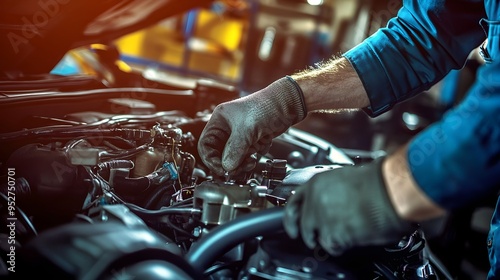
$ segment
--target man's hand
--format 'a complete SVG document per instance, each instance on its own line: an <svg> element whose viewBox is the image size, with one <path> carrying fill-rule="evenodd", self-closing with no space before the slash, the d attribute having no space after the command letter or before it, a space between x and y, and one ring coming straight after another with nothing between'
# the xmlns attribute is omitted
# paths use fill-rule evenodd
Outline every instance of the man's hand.
<svg viewBox="0 0 500 280"><path fill-rule="evenodd" d="M388 195L381 173L382 158L361 167L355 166L344 167L315 175L308 183L299 187L287 203L285 211L284 226L286 231L290 237L296 238L300 235L307 246L312 249L318 245L332 255L339 255L354 247L364 246L396 244L404 235L412 233L415 228L413 224L400 218L395 211Z"/></svg>
<svg viewBox="0 0 500 280"><path fill-rule="evenodd" d="M267 87L248 96L218 105L215 109L209 121L201 134L198 144L198 151L203 162L217 175L222 176L224 172L237 173L241 171L248 171L255 166L255 161L250 160L255 153L262 154L268 153L272 139L286 131L292 125L304 119L307 113L305 106L303 94L297 83L291 77L285 77L276 81Z"/></svg>

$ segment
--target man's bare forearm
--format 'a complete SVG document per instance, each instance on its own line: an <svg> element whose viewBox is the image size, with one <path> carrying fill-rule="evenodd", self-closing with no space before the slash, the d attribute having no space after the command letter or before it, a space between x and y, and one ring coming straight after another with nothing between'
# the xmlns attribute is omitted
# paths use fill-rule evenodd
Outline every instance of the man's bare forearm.
<svg viewBox="0 0 500 280"><path fill-rule="evenodd" d="M293 75L292 76L297 82L303 91L308 112L314 111L348 109L357 109L369 106L369 99L360 79L348 60L342 57L337 59L322 63L320 67L315 69L306 70Z"/></svg>
<svg viewBox="0 0 500 280"><path fill-rule="evenodd" d="M401 218L412 221L419 222L443 215L446 212L426 196L426 195L415 182L409 169L407 157L407 145L397 151L386 158L382 166L382 171L389 196L396 211Z"/></svg>

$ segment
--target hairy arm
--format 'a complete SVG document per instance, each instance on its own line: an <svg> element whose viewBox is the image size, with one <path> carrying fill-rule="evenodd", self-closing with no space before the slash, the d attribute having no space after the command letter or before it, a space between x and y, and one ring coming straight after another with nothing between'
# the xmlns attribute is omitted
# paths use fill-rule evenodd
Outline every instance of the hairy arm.
<svg viewBox="0 0 500 280"><path fill-rule="evenodd" d="M306 105L308 111L329 111L341 109L357 109L369 106L369 100L366 92L357 73L346 58L342 57L343 58L333 59L327 62L321 64L319 68L310 70L306 70L291 76L299 85L304 93Z"/></svg>
<svg viewBox="0 0 500 280"><path fill-rule="evenodd" d="M389 196L394 207L399 216L406 220L417 222L437 217L444 214L445 210L432 201L422 190L415 181L408 166L407 152L408 146L404 146L388 157L384 162L382 166L382 172Z"/></svg>

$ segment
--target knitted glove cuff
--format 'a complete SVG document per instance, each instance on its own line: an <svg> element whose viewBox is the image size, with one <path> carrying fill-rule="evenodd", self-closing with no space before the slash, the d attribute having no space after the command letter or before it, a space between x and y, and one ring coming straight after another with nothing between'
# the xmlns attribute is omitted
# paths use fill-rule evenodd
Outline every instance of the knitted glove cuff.
<svg viewBox="0 0 500 280"><path fill-rule="evenodd" d="M295 116L294 123L297 123L301 121L305 118L307 114L307 110L303 92L302 90L295 80L289 76L284 77L273 82L269 87L273 89L272 90L275 97L282 102L287 108L285 108L287 115Z"/></svg>

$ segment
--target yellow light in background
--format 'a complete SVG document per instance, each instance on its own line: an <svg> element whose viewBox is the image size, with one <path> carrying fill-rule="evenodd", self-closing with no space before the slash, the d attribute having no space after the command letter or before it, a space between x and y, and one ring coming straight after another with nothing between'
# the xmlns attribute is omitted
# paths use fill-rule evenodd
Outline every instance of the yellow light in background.
<svg viewBox="0 0 500 280"><path fill-rule="evenodd" d="M118 60L116 62L115 60L115 65L122 71L127 73L131 73L132 72L132 68L126 63L124 61Z"/></svg>
<svg viewBox="0 0 500 280"><path fill-rule="evenodd" d="M244 14L238 17L234 16L224 16L213 11L200 9L196 14L195 26L193 28L193 34L184 34L182 29L178 28L180 18L176 18L137 32L125 36L117 40L116 44L122 54L129 56L142 58L167 64L186 68L196 71L219 75L225 78L238 79L243 69L243 64L245 40L245 33L249 20ZM227 0L233 8L246 8L247 6L243 0ZM173 24L164 24L171 21ZM121 67L126 65L117 65Z"/></svg>
<svg viewBox="0 0 500 280"><path fill-rule="evenodd" d="M323 0L307 0L308 4L315 6L320 5L324 4L323 3Z"/></svg>

